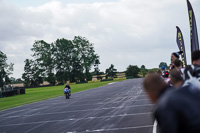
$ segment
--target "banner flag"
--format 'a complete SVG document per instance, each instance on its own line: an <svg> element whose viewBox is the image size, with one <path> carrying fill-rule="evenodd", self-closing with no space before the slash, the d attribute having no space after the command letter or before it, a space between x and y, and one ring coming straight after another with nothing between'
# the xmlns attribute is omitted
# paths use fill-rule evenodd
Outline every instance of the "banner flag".
<svg viewBox="0 0 200 133"><path fill-rule="evenodd" d="M184 41L181 30L180 29L178 26L176 26L177 30L177 39L176 39L179 50L182 51L181 55L183 66L184 69L187 65L186 55Z"/></svg>
<svg viewBox="0 0 200 133"><path fill-rule="evenodd" d="M187 4L189 17L190 29L190 37L191 49L191 53L196 50L199 50L199 45L198 36L196 22L194 12L192 7L189 1L190 0L187 0Z"/></svg>

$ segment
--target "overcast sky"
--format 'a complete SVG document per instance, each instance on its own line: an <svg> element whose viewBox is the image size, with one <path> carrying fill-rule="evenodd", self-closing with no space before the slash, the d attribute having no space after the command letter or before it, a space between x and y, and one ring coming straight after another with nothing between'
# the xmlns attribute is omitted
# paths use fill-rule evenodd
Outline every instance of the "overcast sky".
<svg viewBox="0 0 200 133"><path fill-rule="evenodd" d="M183 34L186 47L188 64L190 61L190 54L189 21L186 0L34 0L30 1L26 0L0 0L0 50L6 54L8 58L8 63L14 63L14 71L12 76L20 79L24 68L24 60L31 57L32 52L30 50L35 40L44 40L49 43L54 41L59 38L73 39L76 36L81 36L86 37L89 41L93 43L97 54L100 55L100 67L101 71L105 71L112 63L118 71L125 71L128 65L138 65L140 68L142 64L149 68L156 68L162 62L170 63L170 54L178 49L176 42L176 26L179 26ZM200 34L200 0L190 0L194 10L199 34Z"/></svg>

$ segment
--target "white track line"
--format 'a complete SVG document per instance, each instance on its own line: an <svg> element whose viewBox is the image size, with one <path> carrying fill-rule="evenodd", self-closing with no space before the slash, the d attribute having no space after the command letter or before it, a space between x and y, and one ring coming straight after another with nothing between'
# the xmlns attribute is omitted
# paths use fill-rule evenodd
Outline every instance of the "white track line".
<svg viewBox="0 0 200 133"><path fill-rule="evenodd" d="M144 128L152 127L154 125L146 125L148 126L143 126L131 127L119 128L105 129L100 129L89 131L91 130L86 130L86 132L96 132L109 131L122 130L131 129Z"/></svg>
<svg viewBox="0 0 200 133"><path fill-rule="evenodd" d="M96 119L107 118L122 117L128 116L143 115L149 115L153 113L151 112L145 112L147 113L142 113L128 114L118 115L112 116L108 116L94 117L88 117L84 118L72 119L74 118L68 119L59 120L45 121L34 122L26 123L13 124L1 125L0 126L0 127L11 126L27 125L32 124L38 124L43 123L41 124L45 123L58 122L60 122L69 120L72 121L76 121L88 119Z"/></svg>
<svg viewBox="0 0 200 133"><path fill-rule="evenodd" d="M148 106L152 106L155 104L147 104L145 105L140 105L128 106L124 106L114 107L104 108L90 109L81 110L69 111L58 112L48 113L40 114L36 113L38 114L26 115L19 115L7 117L6 118L21 117L26 116L26 117L30 116L41 115L47 115L60 114L60 113L63 114L61 113L75 112L90 111L96 111L100 110L115 109L125 108L134 107L143 107Z"/></svg>
<svg viewBox="0 0 200 133"><path fill-rule="evenodd" d="M155 119L153 127L153 132L151 133L157 133L157 121Z"/></svg>
<svg viewBox="0 0 200 133"><path fill-rule="evenodd" d="M71 107L80 106L93 105L102 104L106 104L104 105L109 104L122 103L126 103L131 102L129 103L134 102L146 101L150 101L147 99L141 99L137 100L124 101L110 102L102 102L96 103L90 104L92 103L78 105L69 105L66 107ZM56 104L56 105L61 104L63 107L63 104L67 103L65 102L61 103L51 103L47 105L53 105ZM53 107L56 108L58 107ZM74 102L74 104L75 104L75 103ZM48 107L49 106L47 106L47 107Z"/></svg>
<svg viewBox="0 0 200 133"><path fill-rule="evenodd" d="M26 112L28 111L39 110L42 108L38 108L34 109L24 109L11 112L3 114L4 115L0 115L1 118L2 116L2 118L8 115L10 115L10 117L19 117L19 115L15 116L17 115L13 115L13 116L11 115L18 112L22 112L26 111ZM121 102L109 102L107 103L97 103L94 105L98 104L100 105L102 104L106 104L104 105L108 104L119 103ZM74 105L70 106L70 105L66 107L74 107L79 106L92 105L90 104L84 104L80 105ZM141 105L136 105L134 106L124 106L114 107L114 108L131 107L139 106ZM148 101L145 99L142 99L138 100L133 100L129 102L133 102L136 101L134 102L141 101ZM44 107L41 107L44 109L50 107L48 106ZM59 107L51 107L51 109L57 108ZM154 104L146 104L147 106L152 105ZM74 112L81 111L82 111L82 110L77 110ZM30 115L21 115L24 116L32 116ZM38 115L38 113L34 114L31 115ZM62 108L64 108L67 106L63 107L63 106L62 104ZM128 101L124 101L123 103L127 102ZM104 109L110 109L108 108L103 108ZM142 105L140 106L144 106L146 105ZM69 111L67 112L71 112L73 111ZM100 109L99 110L103 109L102 108ZM97 109L93 109L96 110L97 110ZM113 108L112 106L111 108ZM83 112L84 111L85 111L84 109ZM47 112L46 114L48 114Z"/></svg>
<svg viewBox="0 0 200 133"><path fill-rule="evenodd" d="M47 123L43 123L30 129L23 133L27 133L35 129L44 125L45 124Z"/></svg>

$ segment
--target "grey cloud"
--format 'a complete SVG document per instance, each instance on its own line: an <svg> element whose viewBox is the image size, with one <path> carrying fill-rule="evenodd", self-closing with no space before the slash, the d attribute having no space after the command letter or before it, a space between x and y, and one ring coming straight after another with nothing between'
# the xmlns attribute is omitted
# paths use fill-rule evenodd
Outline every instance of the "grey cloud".
<svg viewBox="0 0 200 133"><path fill-rule="evenodd" d="M121 0L116 2L98 3L75 3L71 4L57 1L53 1L36 7L26 7L20 8L6 4L1 5L1 0L0 3L0 11L4 13L0 17L4 19L0 21L0 48L4 50L9 55L8 58L15 63L17 72L13 74L19 76L23 71L23 62L26 58L30 58L31 53L30 49L34 41L42 39L50 43L58 38L62 38L73 39L74 36L79 35L84 36L93 43L96 51L100 56L101 63L100 67L103 72L112 62L119 71L124 71L128 65L132 64L140 66L144 63L148 68L157 67L161 61L166 61L169 65L170 53L178 50L176 43L176 30L175 26L179 26L183 32L186 45L186 51L190 51L189 44L189 23L186 2L181 0L176 1L172 0L163 1L159 0L142 0ZM196 14L197 25L200 25L200 2L197 0L191 0ZM8 50L13 48L13 51ZM188 52L188 59L190 53Z"/></svg>

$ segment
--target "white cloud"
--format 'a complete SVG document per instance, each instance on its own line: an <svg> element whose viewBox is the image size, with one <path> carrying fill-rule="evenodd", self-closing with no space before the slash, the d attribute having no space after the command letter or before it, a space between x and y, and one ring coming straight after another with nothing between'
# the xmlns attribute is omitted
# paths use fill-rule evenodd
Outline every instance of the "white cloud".
<svg viewBox="0 0 200 133"><path fill-rule="evenodd" d="M178 50L176 43L176 24L180 27L183 33L186 45L186 49L189 56L189 24L186 1L178 0L150 0L122 0L115 2L111 2L101 3L97 2L89 3L66 3L58 1L52 1L39 6L31 7L19 7L0 1L0 18L0 49L7 54L9 61L15 64L14 77L20 77L23 70L24 65L23 61L27 58L30 58L31 53L30 49L35 40L39 40L42 39L50 43L58 38L74 39L72 38L77 35L83 36L95 44L94 46L96 51L100 56L101 63L100 67L102 71L109 67L112 62L119 71L124 71L128 65L139 65L139 68L143 63L148 68L157 67L162 60L169 64L170 53ZM197 0L191 0L196 16L198 31L200 27L200 8L199 10L200 2Z"/></svg>

